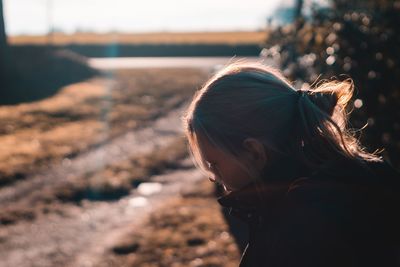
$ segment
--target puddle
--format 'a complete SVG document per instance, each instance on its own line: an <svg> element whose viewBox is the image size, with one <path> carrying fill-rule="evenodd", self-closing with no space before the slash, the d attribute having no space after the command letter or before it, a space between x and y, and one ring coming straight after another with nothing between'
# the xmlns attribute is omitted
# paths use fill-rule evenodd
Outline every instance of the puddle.
<svg viewBox="0 0 400 267"><path fill-rule="evenodd" d="M129 200L129 206L132 207L143 207L147 205L149 204L147 203L149 203L147 199L143 197L134 197Z"/></svg>
<svg viewBox="0 0 400 267"><path fill-rule="evenodd" d="M162 184L160 183L141 183L137 188L137 192L142 195L148 196L159 192L162 190Z"/></svg>

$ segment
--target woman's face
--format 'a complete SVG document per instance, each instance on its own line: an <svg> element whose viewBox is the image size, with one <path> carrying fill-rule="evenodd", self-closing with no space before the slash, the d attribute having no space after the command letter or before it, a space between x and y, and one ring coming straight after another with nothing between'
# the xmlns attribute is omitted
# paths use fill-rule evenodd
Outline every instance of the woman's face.
<svg viewBox="0 0 400 267"><path fill-rule="evenodd" d="M244 165L241 164L230 155L220 150L214 146L205 138L200 137L199 143L200 149L203 154L203 156L207 163L209 168L213 175L210 180L220 183L224 186L226 190L230 191L234 191L242 188L254 180L246 170L243 166L248 166L244 157L240 162Z"/></svg>

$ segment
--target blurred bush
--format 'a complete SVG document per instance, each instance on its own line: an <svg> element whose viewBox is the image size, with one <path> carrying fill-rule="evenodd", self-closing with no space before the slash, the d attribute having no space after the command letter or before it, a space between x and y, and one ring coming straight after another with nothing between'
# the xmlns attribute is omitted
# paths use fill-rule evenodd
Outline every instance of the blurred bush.
<svg viewBox="0 0 400 267"><path fill-rule="evenodd" d="M339 80L352 77L356 88L353 100L354 109L350 118L350 127L361 128L367 124L360 137L360 141L372 151L383 148L385 149L382 155L396 167L400 169L400 66L399 62L400 58L400 1L386 0L333 0L328 8L313 7L311 19L298 18L294 23L272 29L261 56L272 58L281 62L281 66L285 75L295 82L298 87L303 86L307 87L315 81L336 76Z"/></svg>

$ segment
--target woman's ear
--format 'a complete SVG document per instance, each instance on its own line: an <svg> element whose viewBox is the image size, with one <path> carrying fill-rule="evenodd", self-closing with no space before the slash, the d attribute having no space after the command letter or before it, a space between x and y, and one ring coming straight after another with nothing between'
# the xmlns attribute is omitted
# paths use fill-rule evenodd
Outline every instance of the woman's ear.
<svg viewBox="0 0 400 267"><path fill-rule="evenodd" d="M254 138L247 138L243 141L243 145L247 155L249 159L257 168L260 172L263 169L267 161L267 157L265 149L263 144L258 140Z"/></svg>

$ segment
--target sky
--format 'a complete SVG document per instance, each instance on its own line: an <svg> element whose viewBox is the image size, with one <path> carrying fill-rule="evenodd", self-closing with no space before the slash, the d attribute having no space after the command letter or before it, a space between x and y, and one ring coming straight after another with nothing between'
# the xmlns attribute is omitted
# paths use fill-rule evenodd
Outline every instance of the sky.
<svg viewBox="0 0 400 267"><path fill-rule="evenodd" d="M293 0L178 0L64 0L3 0L6 30L9 35L28 34L46 34L51 27L69 33L77 31L107 32L109 31L130 32L189 31L252 30L256 30L265 27L267 18L272 15L278 6L291 4Z"/></svg>

